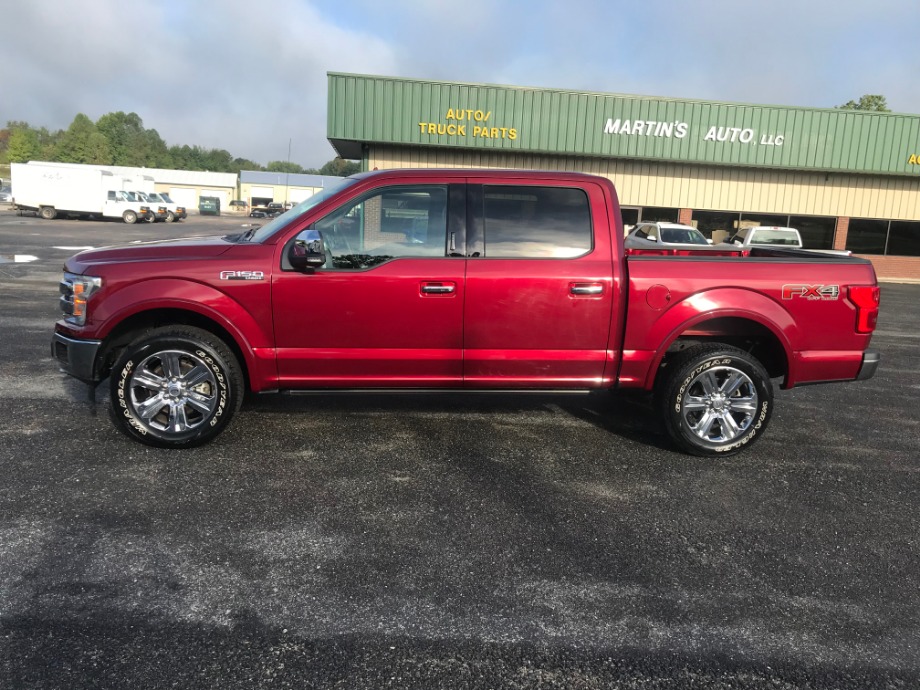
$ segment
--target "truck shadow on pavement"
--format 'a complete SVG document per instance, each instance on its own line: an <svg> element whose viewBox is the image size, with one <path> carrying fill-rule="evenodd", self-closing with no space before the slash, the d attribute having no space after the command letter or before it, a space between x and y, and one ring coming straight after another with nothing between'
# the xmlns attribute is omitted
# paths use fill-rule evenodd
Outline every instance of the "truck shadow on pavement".
<svg viewBox="0 0 920 690"><path fill-rule="evenodd" d="M274 394L250 396L241 409L241 416L273 413L290 414L294 418L305 415L374 415L379 414L408 415L448 415L457 420L485 415L519 416L523 419L537 415L548 417L561 416L581 421L610 434L639 444L664 450L675 451L664 431L658 416L654 411L650 395L644 392L632 391L612 393L608 391L570 394L552 392L493 393L485 394L453 391L441 393L419 392L393 393L345 393L319 391L306 394Z"/></svg>

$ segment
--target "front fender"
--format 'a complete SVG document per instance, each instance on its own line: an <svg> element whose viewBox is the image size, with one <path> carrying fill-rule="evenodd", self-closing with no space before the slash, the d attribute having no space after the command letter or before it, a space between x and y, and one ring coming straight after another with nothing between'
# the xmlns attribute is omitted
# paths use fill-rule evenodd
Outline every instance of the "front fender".
<svg viewBox="0 0 920 690"><path fill-rule="evenodd" d="M273 361L268 365L272 350L269 285L251 282L247 301L262 308L261 320L240 302L229 295L206 284L173 278L147 280L131 284L107 295L92 307L91 318L97 338L103 340L121 323L127 319L147 311L173 309L191 312L211 320L218 324L230 334L245 358L252 380L268 377L274 369ZM253 293L264 289L264 295Z"/></svg>
<svg viewBox="0 0 920 690"><path fill-rule="evenodd" d="M669 348L681 335L707 321L722 318L736 318L748 320L764 327L772 333L783 348L789 368L788 376L794 379L795 361L793 343L800 342L799 327L790 313L775 301L758 292L741 288L720 288L687 295L661 314L647 306L643 295L630 301L630 314L626 332L638 334L628 338L626 350L634 354L640 369L632 372L633 378L643 381L643 388L651 389L660 364ZM642 306L635 309L636 301ZM648 368L641 372L642 365Z"/></svg>

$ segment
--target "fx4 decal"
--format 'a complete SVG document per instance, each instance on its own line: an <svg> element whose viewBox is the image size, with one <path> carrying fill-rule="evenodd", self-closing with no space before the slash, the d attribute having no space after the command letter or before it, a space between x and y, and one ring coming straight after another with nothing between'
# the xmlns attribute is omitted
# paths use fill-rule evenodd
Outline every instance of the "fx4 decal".
<svg viewBox="0 0 920 690"><path fill-rule="evenodd" d="M220 280L264 280L264 272L260 271L251 271L239 270L237 271L222 271L220 274Z"/></svg>
<svg viewBox="0 0 920 690"><path fill-rule="evenodd" d="M789 284L782 287L782 298L785 300L790 300L796 297L812 300L831 301L838 300L840 293L840 289L839 285L818 285L796 284Z"/></svg>

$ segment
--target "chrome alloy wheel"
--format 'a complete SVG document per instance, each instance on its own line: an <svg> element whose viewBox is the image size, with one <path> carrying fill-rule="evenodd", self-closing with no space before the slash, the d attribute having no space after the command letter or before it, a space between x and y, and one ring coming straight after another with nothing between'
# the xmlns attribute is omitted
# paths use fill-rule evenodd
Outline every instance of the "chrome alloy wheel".
<svg viewBox="0 0 920 690"><path fill-rule="evenodd" d="M743 434L754 421L759 402L756 388L752 380L743 372L733 367L725 366L713 366L695 376L686 389L680 405L681 415L688 428L698 437L705 441L715 443L729 442Z"/></svg>
<svg viewBox="0 0 920 690"><path fill-rule="evenodd" d="M218 387L214 372L208 364L195 354L180 350L167 350L154 353L141 361L129 378L130 403L139 420L153 430L170 434L182 434L200 426L209 420L219 403Z"/></svg>

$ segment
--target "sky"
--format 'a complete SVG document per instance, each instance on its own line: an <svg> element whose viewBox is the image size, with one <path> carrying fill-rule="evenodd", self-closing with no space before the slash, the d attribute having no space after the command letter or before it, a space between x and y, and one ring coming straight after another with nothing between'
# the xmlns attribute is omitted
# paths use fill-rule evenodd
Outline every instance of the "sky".
<svg viewBox="0 0 920 690"><path fill-rule="evenodd" d="M12 120L62 130L81 112L94 120L111 111L135 112L171 146L184 144L223 149L259 163L289 159L305 167L319 167L336 155L326 138L327 72L337 72L773 105L833 107L867 94L884 94L892 112L920 113L920 0L207 0L5 0L0 10L0 125Z"/></svg>

